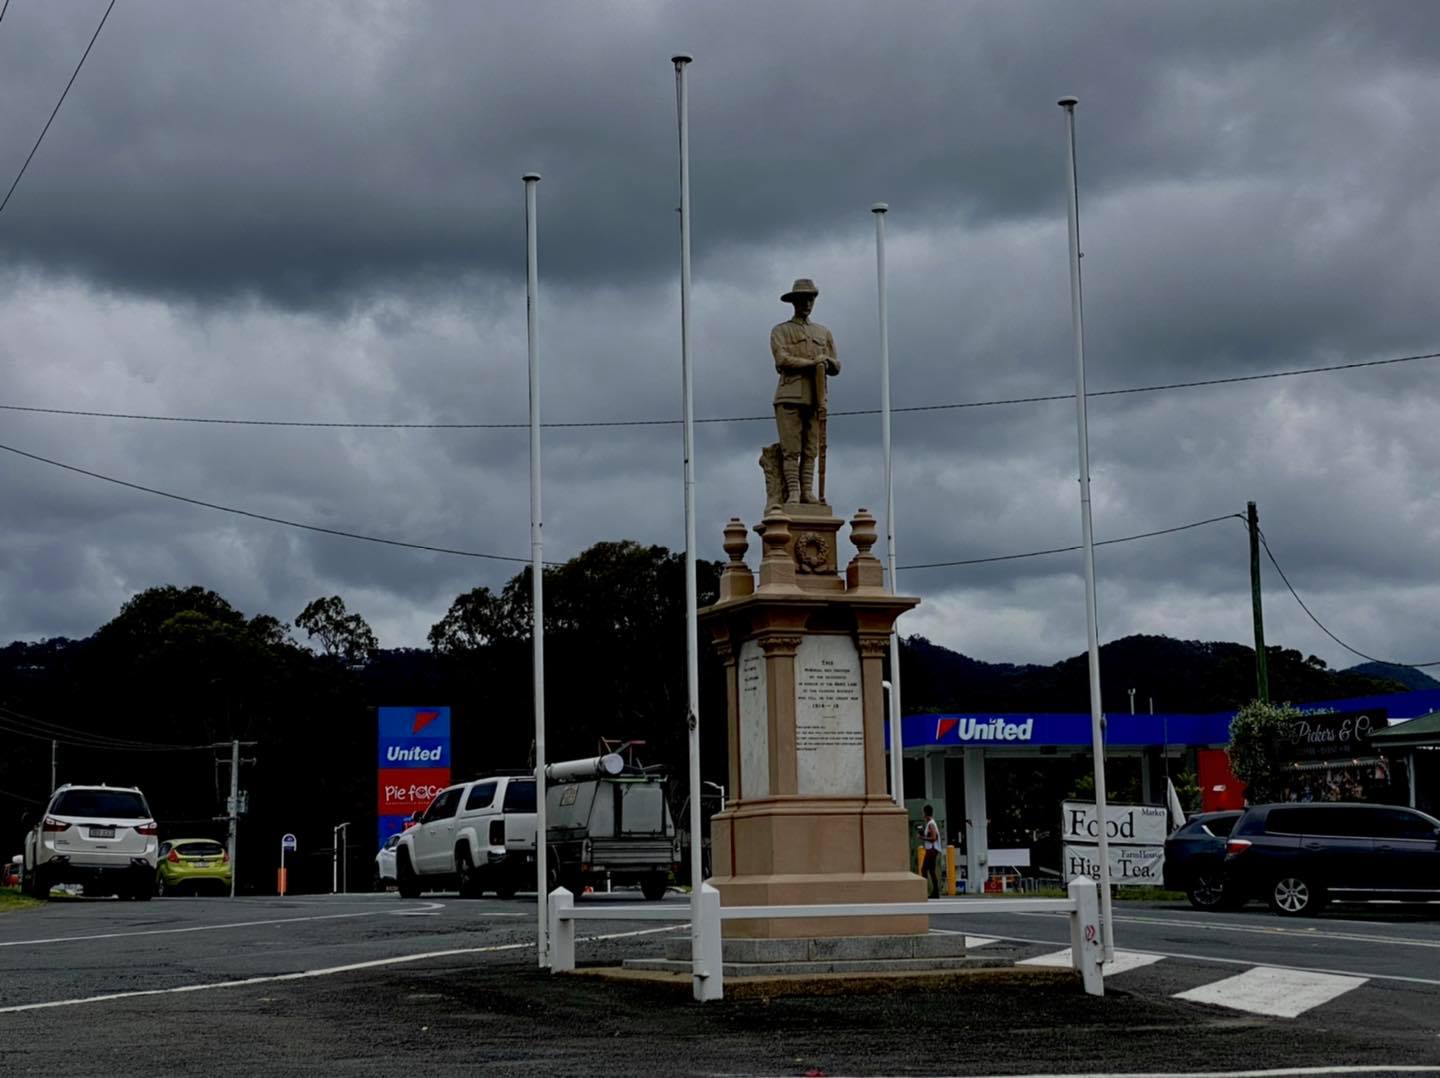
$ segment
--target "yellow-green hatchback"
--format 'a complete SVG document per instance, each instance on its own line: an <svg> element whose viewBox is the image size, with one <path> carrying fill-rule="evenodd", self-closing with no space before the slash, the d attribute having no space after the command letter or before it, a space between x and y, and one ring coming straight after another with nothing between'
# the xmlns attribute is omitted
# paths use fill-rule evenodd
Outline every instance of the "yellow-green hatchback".
<svg viewBox="0 0 1440 1078"><path fill-rule="evenodd" d="M164 841L159 847L156 882L156 893L161 896L190 893L230 894L232 871L227 851L222 844L212 839L183 838Z"/></svg>

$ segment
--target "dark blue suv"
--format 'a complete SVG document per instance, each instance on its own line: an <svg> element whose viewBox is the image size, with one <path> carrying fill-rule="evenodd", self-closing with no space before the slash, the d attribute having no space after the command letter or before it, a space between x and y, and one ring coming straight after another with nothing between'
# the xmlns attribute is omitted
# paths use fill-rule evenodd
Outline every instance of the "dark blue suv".
<svg viewBox="0 0 1440 1078"><path fill-rule="evenodd" d="M1288 803L1250 807L1236 823L1227 841L1224 863L1225 892L1236 899L1263 898L1279 914L1292 916L1313 915L1329 900L1362 901L1375 899L1421 901L1440 899L1440 820L1405 807L1347 803Z"/></svg>

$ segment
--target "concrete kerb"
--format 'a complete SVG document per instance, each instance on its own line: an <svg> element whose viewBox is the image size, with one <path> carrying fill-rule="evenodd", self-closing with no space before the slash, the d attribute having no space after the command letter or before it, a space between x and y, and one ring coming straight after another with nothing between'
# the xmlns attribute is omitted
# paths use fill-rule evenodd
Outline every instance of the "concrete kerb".
<svg viewBox="0 0 1440 1078"><path fill-rule="evenodd" d="M743 919L871 915L972 915L1008 912L1067 912L1070 918L1073 968L1080 974L1086 994L1103 995L1103 950L1096 883L1085 877L1070 882L1067 899L954 899L917 903L845 904L793 906L720 906L718 891L702 883L702 914L709 922L704 937L711 945L705 954L693 954L692 987L696 1000L722 999L725 981L720 946L722 920ZM650 920L689 921L689 911L676 907L648 906L575 907L573 894L561 887L550 894L551 973L575 971L575 920ZM882 973L830 975L886 981ZM955 975L955 971L915 971L904 975ZM672 978L674 974L657 971L633 971L653 977Z"/></svg>
<svg viewBox="0 0 1440 1078"><path fill-rule="evenodd" d="M913 991L918 987L928 992L950 989L969 990L992 984L1019 983L1064 991L1075 991L1078 977L1072 969L1013 966L1001 968L981 968L962 970L897 971L879 973L822 973L803 976L759 976L725 977L724 983L725 998L732 1000L757 999L776 999L796 996L827 997ZM680 994L690 987L690 972L640 970L609 966L575 969L570 975L613 984Z"/></svg>

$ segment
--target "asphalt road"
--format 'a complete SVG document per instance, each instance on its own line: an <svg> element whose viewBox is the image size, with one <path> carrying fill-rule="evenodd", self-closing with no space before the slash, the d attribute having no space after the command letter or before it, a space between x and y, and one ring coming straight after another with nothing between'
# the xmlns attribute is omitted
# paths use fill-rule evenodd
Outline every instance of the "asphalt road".
<svg viewBox="0 0 1440 1078"><path fill-rule="evenodd" d="M1379 1075L1406 1064L1440 1073L1440 909L1417 912L1370 908L1304 922L1284 921L1265 911L1202 915L1181 906L1116 904L1119 957L1102 1000L1085 996L1069 982L984 979L875 995L737 999L697 1006L682 992L550 975L535 968L533 902L356 895L245 899L73 900L0 915L0 1058L7 1073L88 1074L547 1074L600 1069L617 1074L1028 1074L1212 1072L1326 1066ZM1069 937L1063 918L1030 914L935 919L935 928L976 936L975 946L1025 962L1052 962ZM586 921L581 962L615 965L625 955L657 954L669 929L653 923ZM637 895L594 896L588 901L639 901Z"/></svg>

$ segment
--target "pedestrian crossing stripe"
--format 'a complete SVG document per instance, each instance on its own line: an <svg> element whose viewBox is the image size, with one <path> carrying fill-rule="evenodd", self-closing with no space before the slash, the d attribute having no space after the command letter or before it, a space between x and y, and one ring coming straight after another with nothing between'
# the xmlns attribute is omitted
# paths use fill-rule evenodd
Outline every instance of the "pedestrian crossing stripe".
<svg viewBox="0 0 1440 1078"><path fill-rule="evenodd" d="M1163 956L1130 951L1116 951L1112 961L1105 963L1103 970L1104 976L1112 976L1150 965L1161 960ZM1070 948L1065 948L1059 951L1022 960L1017 964L1041 967L1073 968L1073 962Z"/></svg>
<svg viewBox="0 0 1440 1078"><path fill-rule="evenodd" d="M1294 1018L1317 1006L1328 1002L1367 983L1368 978L1259 966L1236 975L1178 993L1174 998L1269 1016Z"/></svg>

